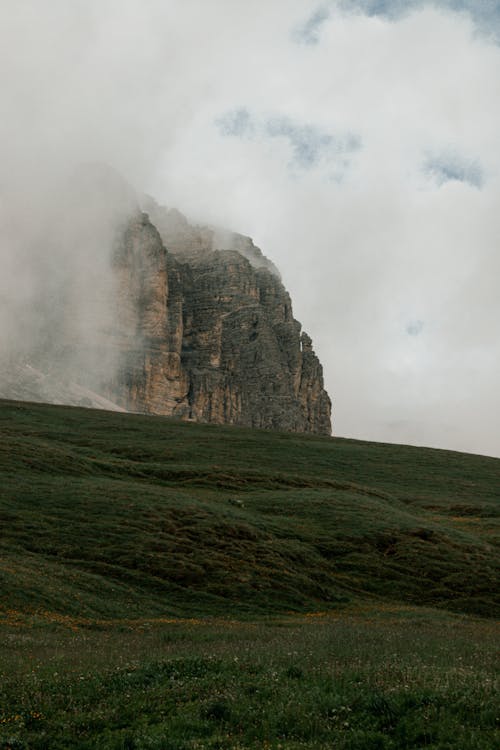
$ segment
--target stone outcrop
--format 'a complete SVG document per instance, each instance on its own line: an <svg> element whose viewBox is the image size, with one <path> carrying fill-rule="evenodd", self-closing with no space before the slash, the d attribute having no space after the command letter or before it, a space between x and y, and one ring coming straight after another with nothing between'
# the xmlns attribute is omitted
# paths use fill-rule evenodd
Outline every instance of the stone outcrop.
<svg viewBox="0 0 500 750"><path fill-rule="evenodd" d="M275 268L248 239L237 235L225 239L226 248L217 250L217 229L191 227L180 213L156 210L163 237L144 212L130 222L115 253L114 265L118 280L116 327L113 345L119 349L119 369L106 395L127 410L172 416L204 422L237 424L255 427L330 434L330 400L323 386L322 368L312 348L311 340L293 317L290 298L283 286Z"/></svg>

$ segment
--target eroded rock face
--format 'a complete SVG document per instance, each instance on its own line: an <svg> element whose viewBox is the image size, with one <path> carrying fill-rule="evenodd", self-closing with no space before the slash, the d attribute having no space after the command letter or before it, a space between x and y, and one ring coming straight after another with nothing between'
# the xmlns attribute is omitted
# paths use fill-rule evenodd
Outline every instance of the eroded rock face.
<svg viewBox="0 0 500 750"><path fill-rule="evenodd" d="M230 243L233 249L217 249L217 229L191 227L178 211L161 215L157 217L163 237L144 213L132 220L116 250L114 264L118 280L117 322L112 344L119 349L119 373L109 385L106 396L128 410L173 416L204 422L237 424L246 426L325 434L331 434L330 401L323 385L322 367L312 349L311 340L293 317L290 298L274 268L248 238L233 235Z"/></svg>

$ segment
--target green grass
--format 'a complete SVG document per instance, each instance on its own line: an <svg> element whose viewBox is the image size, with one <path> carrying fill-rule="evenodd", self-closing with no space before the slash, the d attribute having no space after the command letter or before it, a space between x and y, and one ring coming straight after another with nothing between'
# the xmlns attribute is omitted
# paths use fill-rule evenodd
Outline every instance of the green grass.
<svg viewBox="0 0 500 750"><path fill-rule="evenodd" d="M124 627L65 628L25 622L7 627L0 651L2 669L0 693L0 748L14 750L142 750L154 748L176 750L258 748L296 748L354 750L390 750L430 748L446 750L494 750L499 739L498 680L494 667L495 629L491 621L395 606L374 612L362 611L336 616L286 618L251 623L198 621L170 624L140 622Z"/></svg>
<svg viewBox="0 0 500 750"><path fill-rule="evenodd" d="M330 609L361 599L398 601L490 616L498 614L498 515L500 492L500 460L444 451L215 426L181 423L165 419L61 407L3 402L0 406L0 518L1 522L0 607L27 611L46 610L72 615L103 618L170 615L237 615Z"/></svg>
<svg viewBox="0 0 500 750"><path fill-rule="evenodd" d="M498 610L500 460L429 449L183 423L166 419L0 401L0 750L268 750L308 748L312 750L492 750L500 745L497 696Z"/></svg>

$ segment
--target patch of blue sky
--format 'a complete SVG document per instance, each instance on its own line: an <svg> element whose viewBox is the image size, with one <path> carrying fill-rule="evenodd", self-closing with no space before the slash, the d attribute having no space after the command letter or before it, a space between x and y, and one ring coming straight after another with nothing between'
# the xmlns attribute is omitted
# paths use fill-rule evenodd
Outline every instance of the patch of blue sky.
<svg viewBox="0 0 500 750"><path fill-rule="evenodd" d="M301 123L285 116L277 116L257 118L244 106L225 113L214 122L222 135L228 137L237 137L243 139L259 139L264 140L281 138L287 140L291 153L289 167L304 171L312 169L323 163L330 163L336 166L336 174L348 167L350 156L361 148L361 139L355 133L337 134L329 133L314 125Z"/></svg>
<svg viewBox="0 0 500 750"><path fill-rule="evenodd" d="M425 4L425 0L340 0L338 6L347 11L351 10L361 12L366 15L371 16L382 16L392 19L396 19L418 7Z"/></svg>
<svg viewBox="0 0 500 750"><path fill-rule="evenodd" d="M380 15L390 17L396 17L420 7L433 6L439 9L449 9L460 12L468 12L477 20L490 20L498 23L500 19L500 0L341 0L337 3L333 0L331 4L346 10L357 10L371 16Z"/></svg>
<svg viewBox="0 0 500 750"><path fill-rule="evenodd" d="M476 160L468 159L454 152L445 152L438 155L434 155L428 156L424 164L424 171L427 176L431 178L440 186L451 181L456 181L468 184L480 190L484 183L484 174L480 163Z"/></svg>
<svg viewBox="0 0 500 750"><path fill-rule="evenodd" d="M226 113L215 121L219 130L222 135L240 137L251 137L255 132L255 126L251 114L247 108L243 107L239 107Z"/></svg>
<svg viewBox="0 0 500 750"><path fill-rule="evenodd" d="M500 43L500 0L447 0L447 5L453 10L460 12L468 12L471 16L480 31L496 41L496 43Z"/></svg>
<svg viewBox="0 0 500 750"><path fill-rule="evenodd" d="M409 336L416 337L423 333L424 327L424 322L418 318L417 320L413 320L409 322L406 326L406 332Z"/></svg>
<svg viewBox="0 0 500 750"><path fill-rule="evenodd" d="M321 29L330 16L331 11L328 5L322 5L316 9L308 19L301 25L294 30L293 35L295 41L308 45L315 45L319 43Z"/></svg>
<svg viewBox="0 0 500 750"><path fill-rule="evenodd" d="M500 0L331 0L318 6L305 22L295 30L293 37L297 42L314 45L319 43L322 27L330 19L332 10L338 8L346 12L359 12L369 16L380 16L392 20L396 20L419 8L432 7L439 9L448 9L455 12L469 14L480 32L500 43Z"/></svg>
<svg viewBox="0 0 500 750"><path fill-rule="evenodd" d="M361 140L355 134L339 135L332 135L321 130L315 126L299 124L286 117L269 118L265 123L265 131L268 136L273 138L278 137L286 138L289 142L293 155L292 162L293 166L305 169L315 167L321 161L328 158L334 158L338 155L353 153L361 147Z"/></svg>

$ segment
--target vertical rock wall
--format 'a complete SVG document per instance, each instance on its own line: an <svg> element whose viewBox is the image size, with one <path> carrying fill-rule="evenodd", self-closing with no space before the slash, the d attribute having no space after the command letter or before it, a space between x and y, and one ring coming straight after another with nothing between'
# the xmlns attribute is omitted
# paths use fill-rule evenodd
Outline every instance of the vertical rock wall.
<svg viewBox="0 0 500 750"><path fill-rule="evenodd" d="M207 228L191 227L179 212L164 212L156 207L156 223L162 231L162 237L145 213L131 221L116 249L114 263L118 283L116 325L110 345L118 348L119 369L116 378L109 384L107 395L127 410L175 416L204 422L237 424L256 427L325 434L330 434L330 401L323 385L322 367L312 349L311 340L293 317L290 298L282 284L275 268L247 238L226 233L220 242L220 232Z"/></svg>

